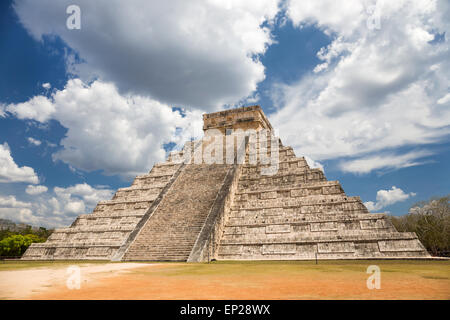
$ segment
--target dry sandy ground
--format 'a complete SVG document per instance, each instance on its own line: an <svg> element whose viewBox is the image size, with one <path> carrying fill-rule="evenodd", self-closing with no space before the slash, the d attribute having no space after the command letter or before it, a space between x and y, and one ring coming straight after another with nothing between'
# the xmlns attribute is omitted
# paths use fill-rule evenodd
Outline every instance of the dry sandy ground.
<svg viewBox="0 0 450 320"><path fill-rule="evenodd" d="M88 266L82 267L82 284L79 290L68 289L65 283L67 277L66 272L67 267L55 269L31 269L20 271L0 271L0 297L11 299L23 298L30 299L225 299L377 299L450 299L450 281L448 264L442 265L438 274L434 267L416 265L407 267L400 265L380 265L382 271L381 290L369 290L366 285L367 275L364 265L323 266L287 265L237 265L151 264L121 263Z"/></svg>
<svg viewBox="0 0 450 320"><path fill-rule="evenodd" d="M22 270L0 271L0 299L33 299L43 293L50 291L54 289L61 290L61 288L67 288L67 281L74 273L73 269L68 270L69 265L54 267L44 267ZM125 274L131 270L137 268L147 267L151 264L133 263L109 263L105 264L80 264L80 287L84 287L98 282L107 278ZM75 282L69 282L70 285Z"/></svg>

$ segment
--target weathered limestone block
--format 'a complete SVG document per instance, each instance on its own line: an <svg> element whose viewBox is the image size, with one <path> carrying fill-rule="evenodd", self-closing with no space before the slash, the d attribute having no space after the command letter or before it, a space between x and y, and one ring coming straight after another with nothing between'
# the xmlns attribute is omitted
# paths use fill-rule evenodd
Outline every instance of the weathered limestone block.
<svg viewBox="0 0 450 320"><path fill-rule="evenodd" d="M418 239L413 239L409 240L399 240L379 241L378 244L381 252L385 252L406 251L423 251L424 249L423 245L422 245Z"/></svg>
<svg viewBox="0 0 450 320"><path fill-rule="evenodd" d="M333 221L334 222L311 223L311 230L312 232L323 231L336 231L338 230L336 222Z"/></svg>
<svg viewBox="0 0 450 320"><path fill-rule="evenodd" d="M387 224L385 219L375 219L371 220L362 220L360 221L361 229L380 229L387 228Z"/></svg>
<svg viewBox="0 0 450 320"><path fill-rule="evenodd" d="M291 197L303 197L307 195L308 193L308 191L304 189L292 189L291 192Z"/></svg>
<svg viewBox="0 0 450 320"><path fill-rule="evenodd" d="M269 225L265 227L265 232L266 234L275 233L290 233L291 231L291 226L288 224L282 224L276 225Z"/></svg>
<svg viewBox="0 0 450 320"><path fill-rule="evenodd" d="M263 245L262 248L262 252L264 255L271 254L295 254L297 250L296 248L296 244L271 244L267 245Z"/></svg>
<svg viewBox="0 0 450 320"><path fill-rule="evenodd" d="M269 192L262 192L260 195L260 199L262 200L269 199L273 199L277 198L277 193L276 191L273 191Z"/></svg>
<svg viewBox="0 0 450 320"><path fill-rule="evenodd" d="M328 243L324 242L326 243L318 243L318 253L340 253L355 252L355 247L353 242L332 242Z"/></svg>
<svg viewBox="0 0 450 320"><path fill-rule="evenodd" d="M242 245L228 245L220 248L221 252L221 254L226 255L240 255L242 251L243 247Z"/></svg>
<svg viewBox="0 0 450 320"><path fill-rule="evenodd" d="M111 254L111 248L107 247L92 247L90 248L89 248L86 254L87 256L102 257L109 257Z"/></svg>

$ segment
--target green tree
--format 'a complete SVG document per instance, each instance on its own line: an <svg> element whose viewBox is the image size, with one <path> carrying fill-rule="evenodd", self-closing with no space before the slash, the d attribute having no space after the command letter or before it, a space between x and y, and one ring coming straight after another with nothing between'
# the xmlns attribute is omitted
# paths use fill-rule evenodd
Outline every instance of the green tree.
<svg viewBox="0 0 450 320"><path fill-rule="evenodd" d="M450 252L450 195L448 195L440 198L434 197L427 201L418 202L411 207L409 214L399 217L391 217L391 221L398 231L403 232L415 232L422 243L432 255L448 255Z"/></svg>
<svg viewBox="0 0 450 320"><path fill-rule="evenodd" d="M0 241L0 256L21 256L32 243L37 242L44 242L45 239L33 234L29 234L25 235L12 235Z"/></svg>

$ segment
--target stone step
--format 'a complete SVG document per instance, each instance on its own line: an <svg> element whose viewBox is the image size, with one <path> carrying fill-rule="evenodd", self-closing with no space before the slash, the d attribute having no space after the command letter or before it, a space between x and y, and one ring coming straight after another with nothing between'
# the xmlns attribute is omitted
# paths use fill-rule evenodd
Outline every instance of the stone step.
<svg viewBox="0 0 450 320"><path fill-rule="evenodd" d="M167 162L156 163L154 166L154 167L161 168L176 168L176 169L180 168L181 165L179 164L169 162L165 161Z"/></svg>
<svg viewBox="0 0 450 320"><path fill-rule="evenodd" d="M83 225L72 227L56 229L54 233L97 233L102 232L102 233L106 232L129 231L130 231L134 230L135 224L121 224L117 225L98 226L94 225Z"/></svg>
<svg viewBox="0 0 450 320"><path fill-rule="evenodd" d="M265 180L273 185L277 185L277 181L283 181L283 178L287 180L293 180L292 177L299 177L303 178L304 182L308 182L308 180L326 181L322 170L314 168L315 169L310 169L306 171L298 172L287 173L279 172L275 174L271 175L262 175L258 173L245 174L241 174L240 181L253 180L257 181L264 184Z"/></svg>
<svg viewBox="0 0 450 320"><path fill-rule="evenodd" d="M153 191L143 192L139 192L138 194L130 192L118 192L113 196L112 201L122 203L131 203L129 202L135 203L143 201L154 201L158 196L160 192L160 190L157 192Z"/></svg>
<svg viewBox="0 0 450 320"><path fill-rule="evenodd" d="M151 236L142 236L141 239L146 240L150 240L152 241L147 241L147 243L143 243L140 245L145 246L152 246L161 243L165 244L167 247L167 240L169 240L177 243L178 244L192 243L195 241L193 240L186 240L187 237L191 236L191 234L185 234L187 235L183 235L183 237L174 237L170 238L166 237L162 238L162 236L158 235L150 237ZM165 239L163 240L160 239Z"/></svg>
<svg viewBox="0 0 450 320"><path fill-rule="evenodd" d="M417 238L404 240L370 241L370 240L339 242L295 243L274 244L252 245L227 245L219 248L218 260L298 260L331 259L378 259L387 258L391 259L414 258L429 258L428 254Z"/></svg>
<svg viewBox="0 0 450 320"><path fill-rule="evenodd" d="M178 255L187 255L187 257L190 253L190 248L182 249L178 249L170 247L168 248L162 248L148 247L144 248L144 247L140 250L134 250L129 252L132 252L134 256L135 255L142 255L147 254L152 255L157 254Z"/></svg>
<svg viewBox="0 0 450 320"><path fill-rule="evenodd" d="M278 158L274 155L268 153L264 160L261 159L259 155L256 154L251 156L246 156L243 161L242 159L244 165L251 166L263 166L267 165L267 161L269 161L269 163L273 163L274 161L278 161L278 163L288 162L290 161L294 161L298 159L295 155L287 154L284 153L278 154Z"/></svg>
<svg viewBox="0 0 450 320"><path fill-rule="evenodd" d="M274 234L269 237L249 237L251 236L236 237L229 239L226 237L222 238L220 246L231 245L253 245L276 244L285 244L294 243L298 244L309 243L334 242L372 241L399 240L410 240L417 239L417 237L414 233L404 232L401 233L397 232L349 232L345 234L338 235L334 233L329 232L315 235L311 233L307 234L293 234L291 233L287 235Z"/></svg>
<svg viewBox="0 0 450 320"><path fill-rule="evenodd" d="M324 239L328 239L333 238L338 240L342 240L349 236L354 237L364 236L368 235L375 236L379 235L382 236L391 231L396 231L389 225L378 225L378 227L365 228L361 228L361 225L356 224L350 228L340 225L335 225L328 223L324 223L320 224L300 225L274 225L225 228L222 239L224 241L232 240L241 241L273 240L282 241L282 239Z"/></svg>
<svg viewBox="0 0 450 320"><path fill-rule="evenodd" d="M151 200L147 201L141 201L137 202L129 201L119 201L116 203L110 202L106 202L98 203L93 212L94 214L113 211L126 212L137 210L143 210L148 209L153 201L154 200Z"/></svg>
<svg viewBox="0 0 450 320"><path fill-rule="evenodd" d="M343 225L347 224L349 225L355 222L365 226L364 228L369 229L373 221L388 221L383 217L379 218L371 216L373 214L365 214L367 217L362 217L358 215L335 217L337 216L332 216L327 219L326 218L318 219L307 219L293 216L287 217L265 217L253 218L230 217L227 221L225 227L251 227L273 225L304 225L330 223L342 224ZM378 222L379 225L387 225L387 222Z"/></svg>
<svg viewBox="0 0 450 320"><path fill-rule="evenodd" d="M235 206L240 208L253 207L257 206L260 207L268 207L280 205L286 205L290 206L297 205L311 205L329 203L335 203L352 202L356 199L349 197L338 189L336 193L332 194L325 194L319 193L322 189L311 191L307 189L297 189L289 191L288 190L272 191L268 191L259 193L245 194L236 196L234 203ZM311 194L307 194L307 192L315 192Z"/></svg>
<svg viewBox="0 0 450 320"><path fill-rule="evenodd" d="M282 196L303 197L311 195L345 194L339 182L337 181L320 181L316 182L299 185L286 187L285 185L277 185L264 188L260 189L255 188L251 190L247 189L238 189L236 193L237 199L252 199L252 197L260 199L263 193L277 193L276 196ZM262 198L267 198L265 194ZM246 194L245 198L241 197Z"/></svg>
<svg viewBox="0 0 450 320"><path fill-rule="evenodd" d="M169 180L171 176L175 173L171 172L170 173L158 174L154 174L150 173L136 176L135 181L138 180L144 180L144 181L148 179L153 180L151 179L160 180ZM162 179L157 179L157 178L161 178Z"/></svg>
<svg viewBox="0 0 450 320"><path fill-rule="evenodd" d="M33 243L32 246L36 248L42 248L46 249L51 248L119 248L122 243L118 241L112 242L104 242L96 240L97 241L93 241L82 243L70 243L66 242L62 243Z"/></svg>
<svg viewBox="0 0 450 320"><path fill-rule="evenodd" d="M273 199L249 201L245 202L235 202L231 208L231 210L255 210L281 208L300 208L300 213L308 213L306 208L311 207L311 208L330 207L341 207L348 210L366 210L359 197L352 197L337 195L329 195L327 199L322 199L320 197L315 197L311 196L303 198L283 198L279 199L277 198ZM330 211L341 211L336 209ZM314 212L320 212L318 210Z"/></svg>
<svg viewBox="0 0 450 320"><path fill-rule="evenodd" d="M136 177L132 184L132 187L143 187L148 186L159 187L163 187L166 185L173 175L174 174L170 174L155 176L156 175L144 174L146 175L141 175Z"/></svg>
<svg viewBox="0 0 450 320"><path fill-rule="evenodd" d="M292 219L297 219L305 221L319 221L333 219L372 219L385 217L384 213L369 213L364 210L353 210L352 212L344 211L331 210L324 213L302 213L296 208L289 208L285 209L275 208L262 209L254 210L231 210L228 218L239 219L260 219L265 218L282 219L287 218Z"/></svg>
<svg viewBox="0 0 450 320"><path fill-rule="evenodd" d="M164 185L158 186L146 185L148 186L132 186L128 187L120 188L116 191L122 191L126 192L131 191L147 191L149 190L160 191L164 188L165 184Z"/></svg>
<svg viewBox="0 0 450 320"><path fill-rule="evenodd" d="M283 159L279 159L279 165L280 167L287 166L291 166L299 168L303 168L305 167L309 169L309 167L304 157L293 157L295 158ZM270 163L268 164L259 163L255 165L256 164L251 164L247 162L242 165L244 170L246 169L266 167L270 165Z"/></svg>
<svg viewBox="0 0 450 320"><path fill-rule="evenodd" d="M163 176L165 177L157 178L150 178L152 177L135 180L134 180L132 184L129 188L133 189L148 188L159 188L163 189L167 184L171 177L172 176Z"/></svg>
<svg viewBox="0 0 450 320"><path fill-rule="evenodd" d="M127 204L132 203L130 204L141 203L146 203L150 204L156 198L153 194L151 197L145 198L130 199L108 200L100 201L99 200L98 205L107 205L109 206L119 204Z"/></svg>
<svg viewBox="0 0 450 320"><path fill-rule="evenodd" d="M103 218L108 218L112 219L117 218L138 217L142 217L145 213L145 209L141 209L137 210L130 211L122 210L117 210L115 211L111 210L107 210L96 212L91 213L93 214L83 214L79 216L78 215L78 219L82 219L93 220Z"/></svg>
<svg viewBox="0 0 450 320"><path fill-rule="evenodd" d="M135 248L131 250L128 251L131 252L136 252L134 253L141 252L146 252L150 253L159 252L163 252L169 254L174 254L182 252L187 252L189 255L190 251L190 246L185 245L185 246L176 247L174 246L141 246L141 247L137 249Z"/></svg>

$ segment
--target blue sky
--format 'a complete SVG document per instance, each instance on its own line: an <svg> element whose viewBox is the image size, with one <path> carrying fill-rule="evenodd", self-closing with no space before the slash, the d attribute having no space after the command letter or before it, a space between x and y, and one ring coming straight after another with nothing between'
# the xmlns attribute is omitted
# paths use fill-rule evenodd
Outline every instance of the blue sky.
<svg viewBox="0 0 450 320"><path fill-rule="evenodd" d="M307 156L310 165L323 168L328 180L339 180L347 194L360 196L371 211L404 215L414 202L448 194L450 189L450 97L449 24L445 16L450 12L447 1L399 1L396 5L378 1L350 1L344 5L323 1L202 1L162 3L105 1L77 1L81 11L81 30L69 30L66 26L68 1L3 1L0 5L0 181L0 218L46 226L60 226L70 224L78 214L91 212L98 200L109 199L117 188L129 186L134 176L149 171L155 162L163 161L169 148L201 133L201 114L235 106L260 104L285 144L294 146L297 156Z"/></svg>

